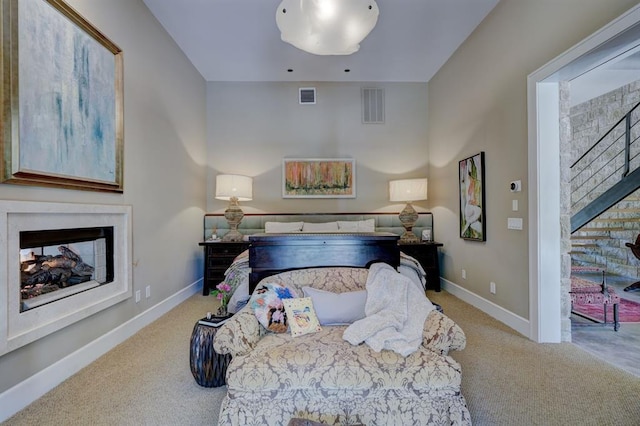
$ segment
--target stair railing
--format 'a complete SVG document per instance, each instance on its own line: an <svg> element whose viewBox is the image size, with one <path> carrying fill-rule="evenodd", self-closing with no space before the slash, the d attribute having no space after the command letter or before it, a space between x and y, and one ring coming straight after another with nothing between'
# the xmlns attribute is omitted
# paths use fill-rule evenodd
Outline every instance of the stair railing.
<svg viewBox="0 0 640 426"><path fill-rule="evenodd" d="M574 214L571 221L571 231L573 232L624 198L640 186L639 174L640 160L640 103L638 103L614 125L571 165L572 173L571 184L572 188L571 207Z"/></svg>

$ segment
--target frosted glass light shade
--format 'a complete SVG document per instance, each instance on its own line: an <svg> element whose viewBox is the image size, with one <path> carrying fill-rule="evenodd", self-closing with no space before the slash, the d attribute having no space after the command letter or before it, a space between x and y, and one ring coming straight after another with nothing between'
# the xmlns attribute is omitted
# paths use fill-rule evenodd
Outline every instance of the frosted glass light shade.
<svg viewBox="0 0 640 426"><path fill-rule="evenodd" d="M359 51L359 44L371 31L376 25L379 13L378 6L374 0L283 0L276 11L276 23L281 32L281 39L286 42L304 51L318 55L348 55Z"/></svg>
<svg viewBox="0 0 640 426"><path fill-rule="evenodd" d="M390 201L399 202L408 202L422 200L427 200L427 178L420 178L418 179L414 179L394 180L389 182Z"/></svg>
<svg viewBox="0 0 640 426"><path fill-rule="evenodd" d="M215 198L222 200L229 200L233 197L236 197L240 201L247 201L252 200L252 178L250 177L238 175L216 175L216 187Z"/></svg>

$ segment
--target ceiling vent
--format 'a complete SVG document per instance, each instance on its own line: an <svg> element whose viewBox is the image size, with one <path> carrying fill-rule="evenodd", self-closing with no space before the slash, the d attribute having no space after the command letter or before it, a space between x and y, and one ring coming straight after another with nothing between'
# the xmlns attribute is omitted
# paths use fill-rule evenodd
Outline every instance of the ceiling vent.
<svg viewBox="0 0 640 426"><path fill-rule="evenodd" d="M383 124L385 119L384 104L384 89L378 88L362 88L362 122L365 124Z"/></svg>
<svg viewBox="0 0 640 426"><path fill-rule="evenodd" d="M299 104L306 104L304 105L311 104L316 104L316 88L299 88Z"/></svg>

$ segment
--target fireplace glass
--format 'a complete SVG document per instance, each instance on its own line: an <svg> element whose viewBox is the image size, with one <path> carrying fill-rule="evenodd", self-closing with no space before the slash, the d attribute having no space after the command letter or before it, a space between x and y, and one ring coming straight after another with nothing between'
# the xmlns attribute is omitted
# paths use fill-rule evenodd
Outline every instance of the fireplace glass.
<svg viewBox="0 0 640 426"><path fill-rule="evenodd" d="M113 227L83 228L29 231L20 231L20 313L91 289L113 281L114 277L113 252Z"/></svg>

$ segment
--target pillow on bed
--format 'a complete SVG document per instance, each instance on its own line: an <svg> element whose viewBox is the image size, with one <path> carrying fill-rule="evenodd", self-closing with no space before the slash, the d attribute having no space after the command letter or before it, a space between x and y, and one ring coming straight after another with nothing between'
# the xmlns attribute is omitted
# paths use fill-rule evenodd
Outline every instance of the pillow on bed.
<svg viewBox="0 0 640 426"><path fill-rule="evenodd" d="M334 221L334 222L319 223L315 223L303 222L302 232L338 232L338 223Z"/></svg>
<svg viewBox="0 0 640 426"><path fill-rule="evenodd" d="M253 308L255 316L262 326L268 330L278 333L285 333L288 329L288 320L282 300L297 297L296 293L292 290L286 287L273 283L266 283L261 287L256 289L248 304Z"/></svg>
<svg viewBox="0 0 640 426"><path fill-rule="evenodd" d="M301 231L303 226L303 222L265 222L265 233L284 233L297 232Z"/></svg>
<svg viewBox="0 0 640 426"><path fill-rule="evenodd" d="M341 232L375 232L375 219L366 219L368 220L352 221L338 221L338 226Z"/></svg>
<svg viewBox="0 0 640 426"><path fill-rule="evenodd" d="M302 298L298 298L282 300L287 314L287 316L290 320L290 327L292 336L296 337L315 332L321 331L321 327L318 321L311 298L307 297Z"/></svg>
<svg viewBox="0 0 640 426"><path fill-rule="evenodd" d="M335 293L310 287L303 287L304 294L312 299L316 314L321 325L339 325L350 324L365 317L365 306L367 294L366 290L339 293Z"/></svg>

